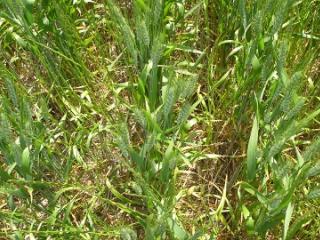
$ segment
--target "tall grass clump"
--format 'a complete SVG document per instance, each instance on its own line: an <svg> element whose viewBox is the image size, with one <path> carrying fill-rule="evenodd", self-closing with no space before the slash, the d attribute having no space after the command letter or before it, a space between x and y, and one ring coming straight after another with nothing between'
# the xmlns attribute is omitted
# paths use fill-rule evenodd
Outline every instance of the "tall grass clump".
<svg viewBox="0 0 320 240"><path fill-rule="evenodd" d="M165 28L170 14L170 9L174 7L175 2L165 1L150 1L146 3L136 0L133 5L132 16L133 21L129 23L114 2L108 1L108 8L119 32L118 37L129 55L129 64L133 65L135 77L129 80L129 94L133 97L133 101L129 102L128 110L136 127L139 138L138 144L132 143L130 129L134 125L121 124L116 132L118 145L124 157L130 161L126 163L130 166L136 182L141 189L145 199L145 204L148 211L148 217L142 222L147 239L160 239L168 237L174 239L186 239L189 235L180 223L174 210L176 202L176 185L178 170L183 164L181 149L181 134L185 131L184 127L191 113L197 104L191 98L195 90L197 78L196 74L187 77L183 76L170 67L170 52L168 52L169 34ZM179 110L175 108L179 104Z"/></svg>
<svg viewBox="0 0 320 240"><path fill-rule="evenodd" d="M309 127L316 123L319 115L319 105L318 101L311 103L313 89L307 81L312 81L312 66L318 62L319 48L316 43L314 28L309 25L300 24L301 19L306 17L306 8L310 3L295 1L239 1L230 5L237 8L232 10L236 15L229 27L233 28L234 33L228 36L221 33L222 38L215 48L226 45L231 47L224 63L225 68L229 65L232 69L226 69L224 75L219 73L220 69L216 66L216 74L222 76L216 88L210 89L210 96L214 95L219 89L227 89L233 91L233 95L225 94L219 99L225 107L232 107L234 121L238 127L236 136L243 140L243 136L247 135L246 161L243 171L245 182L240 182L238 196L241 202L238 206L242 218L246 222L247 230L250 234L257 234L264 237L273 231L284 239L291 239L310 218L303 214L295 214L296 205L301 202L301 195L310 181L308 171L316 172L318 151L316 146L319 144L316 135L310 133ZM307 134L311 142L309 147L305 139ZM302 32L310 32L309 37L303 36ZM250 130L244 125L252 122ZM315 21L312 16L309 21ZM279 224L283 225L281 231Z"/></svg>

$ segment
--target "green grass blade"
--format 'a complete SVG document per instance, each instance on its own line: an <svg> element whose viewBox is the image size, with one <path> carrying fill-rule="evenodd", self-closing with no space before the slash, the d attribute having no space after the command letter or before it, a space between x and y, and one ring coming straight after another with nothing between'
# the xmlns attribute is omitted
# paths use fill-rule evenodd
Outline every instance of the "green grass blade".
<svg viewBox="0 0 320 240"><path fill-rule="evenodd" d="M256 175L257 161L257 152L259 132L259 125L257 117L255 117L254 120L251 132L247 150L247 176L249 181L250 181L254 180Z"/></svg>

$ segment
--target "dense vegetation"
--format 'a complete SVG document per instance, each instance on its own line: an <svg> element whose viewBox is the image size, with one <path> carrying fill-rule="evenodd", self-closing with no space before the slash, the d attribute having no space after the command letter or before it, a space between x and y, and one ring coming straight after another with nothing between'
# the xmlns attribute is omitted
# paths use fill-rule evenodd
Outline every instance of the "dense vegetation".
<svg viewBox="0 0 320 240"><path fill-rule="evenodd" d="M68 0L0 0L0 239L120 239L124 240L147 239L207 240L212 239L318 239L320 235L320 187L318 183L320 171L320 82L320 0Z"/></svg>

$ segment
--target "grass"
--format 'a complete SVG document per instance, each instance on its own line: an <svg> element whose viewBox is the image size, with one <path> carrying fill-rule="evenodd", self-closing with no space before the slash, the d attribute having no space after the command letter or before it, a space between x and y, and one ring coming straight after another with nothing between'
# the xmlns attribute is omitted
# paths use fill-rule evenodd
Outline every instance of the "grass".
<svg viewBox="0 0 320 240"><path fill-rule="evenodd" d="M146 0L123 1L110 0L84 1L5 0L0 3L0 195L0 236L5 239L120 239L124 240L145 239L316 239L319 235L319 155L320 151L319 122L319 77L320 3L316 0L215 1L211 0Z"/></svg>

